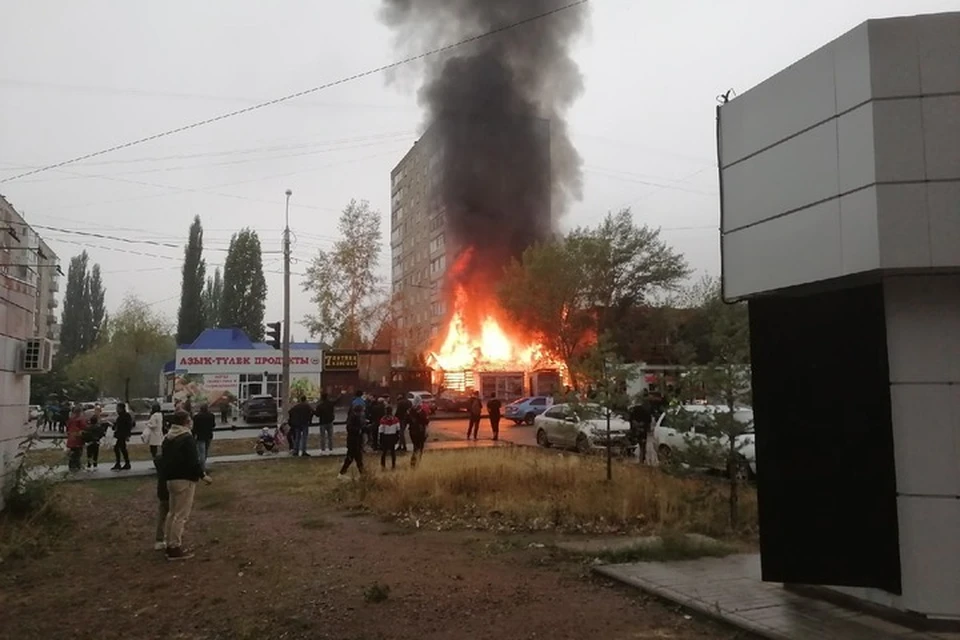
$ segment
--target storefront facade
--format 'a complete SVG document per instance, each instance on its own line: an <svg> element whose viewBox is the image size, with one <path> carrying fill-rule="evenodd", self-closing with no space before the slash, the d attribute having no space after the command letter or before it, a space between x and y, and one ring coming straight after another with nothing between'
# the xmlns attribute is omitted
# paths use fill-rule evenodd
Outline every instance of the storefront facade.
<svg viewBox="0 0 960 640"><path fill-rule="evenodd" d="M190 345L181 346L177 351L175 360L165 367L163 396L175 401L190 399L194 405L205 403L215 407L225 404L239 405L253 396L269 395L280 400L283 360L281 353L265 344L251 342L242 331L235 329L208 329ZM290 358L291 396L304 395L311 399L319 398L321 388L323 365L322 345L315 343L297 343L292 345Z"/></svg>

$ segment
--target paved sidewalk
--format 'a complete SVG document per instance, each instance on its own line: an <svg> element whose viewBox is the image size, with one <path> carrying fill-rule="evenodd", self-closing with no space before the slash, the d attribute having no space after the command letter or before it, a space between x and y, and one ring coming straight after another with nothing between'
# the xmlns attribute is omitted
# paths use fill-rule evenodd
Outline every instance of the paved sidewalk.
<svg viewBox="0 0 960 640"><path fill-rule="evenodd" d="M112 471L110 463L102 464L95 470L88 471L84 469L71 473L65 465L50 468L48 473L53 476L62 477L66 481L84 481L149 476L155 473L152 461L133 461L129 471ZM235 455L215 456L207 458L207 468L213 473L216 466L224 464L244 462L262 462L276 460L289 460L294 458L285 450L278 453L259 455L255 453ZM426 453L437 450L473 448L488 448L498 446L512 446L504 441L495 442L487 440L474 442L462 441L440 441L428 443ZM338 459L346 454L346 447L339 447L332 451L308 450L310 456L316 458L333 457ZM379 452L367 452L366 456L379 456Z"/></svg>
<svg viewBox="0 0 960 640"><path fill-rule="evenodd" d="M777 640L888 640L960 640L960 633L921 632L871 616L787 591L779 584L761 582L760 577L760 561L758 553L666 563L656 562L599 566L593 570L604 576L636 587L705 615L716 618L762 637Z"/></svg>

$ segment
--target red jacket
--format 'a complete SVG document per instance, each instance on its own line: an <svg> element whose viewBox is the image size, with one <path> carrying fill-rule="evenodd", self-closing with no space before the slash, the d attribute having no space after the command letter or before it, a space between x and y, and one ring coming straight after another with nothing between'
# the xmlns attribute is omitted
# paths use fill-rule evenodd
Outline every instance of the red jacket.
<svg viewBox="0 0 960 640"><path fill-rule="evenodd" d="M66 428L67 436L67 448L82 448L84 444L82 436L82 433L87 426L87 420L82 416L72 417L68 420Z"/></svg>

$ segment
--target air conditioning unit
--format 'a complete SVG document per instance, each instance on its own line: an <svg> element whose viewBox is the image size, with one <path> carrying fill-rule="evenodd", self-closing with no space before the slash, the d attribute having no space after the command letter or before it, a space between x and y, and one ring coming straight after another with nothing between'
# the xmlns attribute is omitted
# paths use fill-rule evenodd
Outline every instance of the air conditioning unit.
<svg viewBox="0 0 960 640"><path fill-rule="evenodd" d="M21 348L20 361L20 373L27 374L34 374L47 373L52 369L54 349L54 345L53 341L45 338L28 338L23 344Z"/></svg>

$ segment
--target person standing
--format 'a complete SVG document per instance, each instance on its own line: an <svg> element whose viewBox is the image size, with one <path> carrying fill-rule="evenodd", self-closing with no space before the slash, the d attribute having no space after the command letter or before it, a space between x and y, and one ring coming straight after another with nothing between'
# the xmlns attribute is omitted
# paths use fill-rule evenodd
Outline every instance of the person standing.
<svg viewBox="0 0 960 640"><path fill-rule="evenodd" d="M323 391L321 395L315 411L320 427L320 446L321 452L329 450L331 453L333 450L333 429L335 418L335 409L334 404L329 398L327 392Z"/></svg>
<svg viewBox="0 0 960 640"><path fill-rule="evenodd" d="M206 472L206 461L208 457L212 440L214 436L214 432L216 424L216 418L210 410L208 404L201 404L199 411L193 418L192 427L192 432L197 444L197 453L202 469Z"/></svg>
<svg viewBox="0 0 960 640"><path fill-rule="evenodd" d="M59 433L65 433L68 422L71 418L71 406L65 401L59 406L58 417Z"/></svg>
<svg viewBox="0 0 960 640"><path fill-rule="evenodd" d="M411 467L415 467L423 454L427 437L427 426L429 423L429 418L420 398L416 397L413 402L408 416L409 422L409 430L412 447Z"/></svg>
<svg viewBox="0 0 960 640"><path fill-rule="evenodd" d="M76 404L71 411L71 416L68 420L66 426L67 441L66 443L69 453L68 466L69 470L74 472L81 470L81 461L84 445L83 433L87 427L87 422L83 415L82 407Z"/></svg>
<svg viewBox="0 0 960 640"><path fill-rule="evenodd" d="M102 408L99 404L95 406L93 413L89 419L84 435L84 439L87 444L86 448L87 470L97 469L100 445L100 442L104 436L106 427L101 420Z"/></svg>
<svg viewBox="0 0 960 640"><path fill-rule="evenodd" d="M347 453L339 473L338 478L344 480L348 479L346 473L352 463L356 463L357 468L362 475L363 471L363 435L365 419L364 412L364 406L361 404L352 406L347 419L346 432L347 430Z"/></svg>
<svg viewBox="0 0 960 640"><path fill-rule="evenodd" d="M221 398L220 409L221 423L225 425L229 422L230 412L230 404L229 400L225 397Z"/></svg>
<svg viewBox="0 0 960 640"><path fill-rule="evenodd" d="M467 440L471 439L471 433L475 442L478 438L478 434L482 412L482 403L479 394L476 390L471 396L468 407L469 417Z"/></svg>
<svg viewBox="0 0 960 640"><path fill-rule="evenodd" d="M380 449L379 434L379 427L381 419L385 416L386 405L379 397L372 397L367 409L368 431L371 447L375 451Z"/></svg>
<svg viewBox="0 0 960 640"><path fill-rule="evenodd" d="M144 444L148 445L150 452L152 458L156 458L159 452L159 448L163 441L163 432L164 420L160 405L154 402L150 412L150 416L141 433L141 438Z"/></svg>
<svg viewBox="0 0 960 640"><path fill-rule="evenodd" d="M157 494L158 504L157 517L155 531L155 539L154 550L166 551L165 531L166 527L166 520L169 513L169 490L167 486L167 481L162 466L162 460L158 455L154 455L153 462L157 476Z"/></svg>
<svg viewBox="0 0 960 640"><path fill-rule="evenodd" d="M291 428L291 455L295 456L308 457L307 449L309 433L309 427L311 423L313 414L313 408L308 404L305 396L301 395L298 399L298 402L289 409L288 418L288 422Z"/></svg>
<svg viewBox="0 0 960 640"><path fill-rule="evenodd" d="M386 406L384 416L380 419L379 426L379 440L381 451L381 467L386 469L386 457L389 451L391 459L391 468L396 469L396 448L399 436L400 426L400 422L393 414L393 408Z"/></svg>
<svg viewBox="0 0 960 640"><path fill-rule="evenodd" d="M114 446L115 464L111 469L115 471L126 470L130 470L131 468L127 446L127 442L131 436L134 426L134 420L130 413L127 411L124 403L117 403L117 416L114 426L114 435L116 442ZM121 456L124 463L121 467Z"/></svg>
<svg viewBox="0 0 960 640"><path fill-rule="evenodd" d="M398 441L400 451L407 451L406 434L410 424L410 414L412 407L412 402L401 393L397 397L395 414L400 424L400 429Z"/></svg>
<svg viewBox="0 0 960 640"><path fill-rule="evenodd" d="M190 415L181 409L174 414L171 426L164 439L161 450L161 469L166 480L169 497L169 510L165 522L166 556L168 560L178 560L192 557L192 554L183 549L182 540L184 530L192 509L197 483L203 479L208 485L212 480L204 471L198 456L197 444L190 427Z"/></svg>
<svg viewBox="0 0 960 640"><path fill-rule="evenodd" d="M490 398L487 403L487 411L491 426L494 441L498 441L502 405L501 401L496 397L496 393L491 393Z"/></svg>

